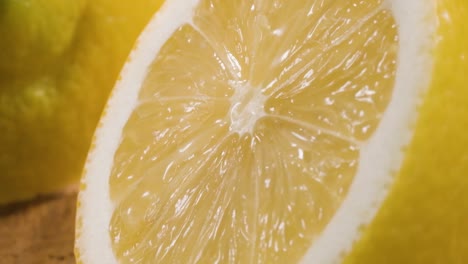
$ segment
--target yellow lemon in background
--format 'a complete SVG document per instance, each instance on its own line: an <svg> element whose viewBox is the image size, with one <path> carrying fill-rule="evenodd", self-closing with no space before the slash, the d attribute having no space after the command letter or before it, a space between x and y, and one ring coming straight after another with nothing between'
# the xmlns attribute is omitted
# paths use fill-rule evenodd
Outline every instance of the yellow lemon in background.
<svg viewBox="0 0 468 264"><path fill-rule="evenodd" d="M468 176L468 40L468 29L464 22L468 14L468 2L463 0L345 0L168 0L147 27L121 75L96 133L95 146L89 155L78 204L76 252L79 263L312 263L317 264L340 263L468 263Z"/></svg>
<svg viewBox="0 0 468 264"><path fill-rule="evenodd" d="M29 0L18 1L7 0L0 3L0 204L32 198L37 195L56 191L76 182L79 178L92 135L103 106L123 64L138 35L162 1L158 0L97 0L93 1Z"/></svg>

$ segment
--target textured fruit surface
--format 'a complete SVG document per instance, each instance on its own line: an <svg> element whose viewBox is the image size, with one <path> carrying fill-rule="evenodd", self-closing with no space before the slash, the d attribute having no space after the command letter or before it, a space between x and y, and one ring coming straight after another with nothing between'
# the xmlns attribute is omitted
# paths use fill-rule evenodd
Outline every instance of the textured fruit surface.
<svg viewBox="0 0 468 264"><path fill-rule="evenodd" d="M8 0L0 2L0 152L0 204L31 198L38 194L56 191L65 186L76 182L79 178L93 132L108 94L114 84L120 70L139 33L162 1L154 0L131 1L125 0L99 0L91 1L27 0L21 1Z"/></svg>
<svg viewBox="0 0 468 264"><path fill-rule="evenodd" d="M416 124L414 138L406 151L407 155L402 169L398 174L394 185L386 200L372 224L365 228L362 237L346 260L345 264L372 263L392 264L397 263L457 263L468 263L468 230L466 226L468 219L468 49L468 28L465 21L468 14L468 2L464 0L439 0L438 5L439 25L438 32L439 42L434 52L436 58L432 84L420 109L420 118Z"/></svg>
<svg viewBox="0 0 468 264"><path fill-rule="evenodd" d="M462 22L468 14L468 2L460 0L414 1L397 0L353 1L314 0L280 1L170 0L143 35L116 88L96 137L96 147L89 157L78 205L77 254L84 263L282 263L337 263L468 263L468 234L465 225L468 214L467 198L468 138L465 131L468 125L467 81L468 77L468 27ZM170 11L187 18L172 19ZM181 3L189 3L196 8L184 8Z"/></svg>
<svg viewBox="0 0 468 264"><path fill-rule="evenodd" d="M139 94L138 103L124 129L110 180L110 194L116 206L111 224L111 238L117 256L123 263L172 263L176 259L182 263L286 263L299 261L332 217L344 198L358 166L360 146L372 135L390 99L394 85L398 42L395 21L390 10L383 6L383 1L273 1L257 4L253 1L202 0L197 6L191 23L184 24L168 39L153 62Z"/></svg>

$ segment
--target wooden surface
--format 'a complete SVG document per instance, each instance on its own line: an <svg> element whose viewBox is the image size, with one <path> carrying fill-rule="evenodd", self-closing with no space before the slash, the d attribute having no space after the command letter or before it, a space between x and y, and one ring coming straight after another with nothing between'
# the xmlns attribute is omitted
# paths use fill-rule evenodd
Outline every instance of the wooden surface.
<svg viewBox="0 0 468 264"><path fill-rule="evenodd" d="M45 198L41 198L31 202L0 207L0 264L6 264L71 264L75 263L73 252L75 209L76 195L68 193Z"/></svg>

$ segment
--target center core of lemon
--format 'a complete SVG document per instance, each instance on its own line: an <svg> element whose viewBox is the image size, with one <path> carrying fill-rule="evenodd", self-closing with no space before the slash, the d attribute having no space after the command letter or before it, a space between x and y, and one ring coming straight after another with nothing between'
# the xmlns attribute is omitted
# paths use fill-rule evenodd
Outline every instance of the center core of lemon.
<svg viewBox="0 0 468 264"><path fill-rule="evenodd" d="M229 112L230 120L230 131L242 135L247 133L252 134L256 121L266 114L264 110L264 106L267 98L261 91L261 89L253 89L250 85L243 82L230 82L235 91L234 94L231 98L231 107Z"/></svg>

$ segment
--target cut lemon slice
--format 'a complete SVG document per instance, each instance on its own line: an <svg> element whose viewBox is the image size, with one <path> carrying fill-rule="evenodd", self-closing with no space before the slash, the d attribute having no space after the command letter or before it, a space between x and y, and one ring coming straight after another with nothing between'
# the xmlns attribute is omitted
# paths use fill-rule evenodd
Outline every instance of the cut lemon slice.
<svg viewBox="0 0 468 264"><path fill-rule="evenodd" d="M410 141L419 101L430 81L433 62L431 54L436 18L435 2L397 0L342 1L314 0L289 1L284 0L168 0L146 29L123 71L96 135L95 146L89 157L79 202L77 252L82 263L267 263L337 263L358 237L360 227L371 220L385 197L394 175L400 168L404 156L402 150Z"/></svg>

